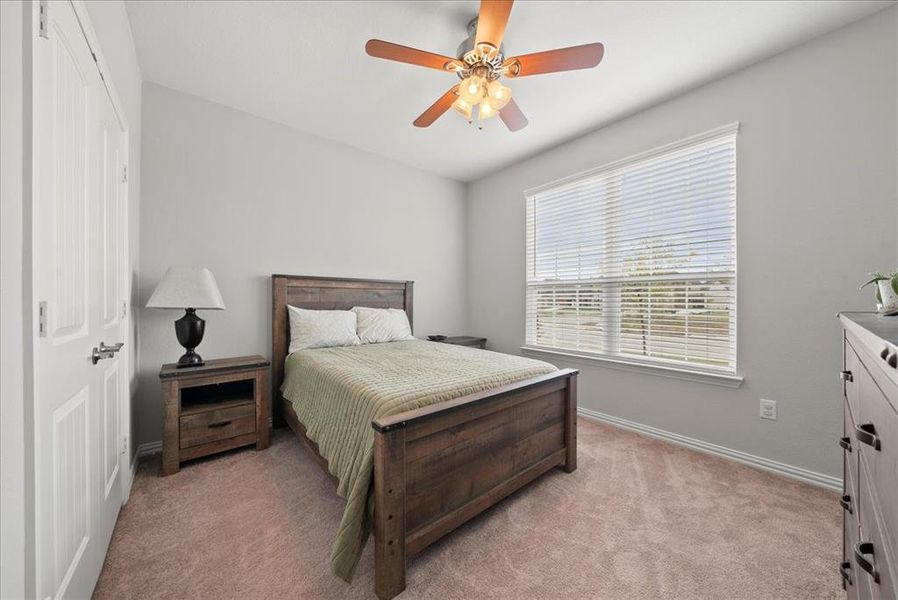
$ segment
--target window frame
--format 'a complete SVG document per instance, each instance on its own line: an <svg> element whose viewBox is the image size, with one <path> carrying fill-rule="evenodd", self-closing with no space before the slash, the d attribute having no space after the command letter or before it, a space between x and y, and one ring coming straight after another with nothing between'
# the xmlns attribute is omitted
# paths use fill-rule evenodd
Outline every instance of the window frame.
<svg viewBox="0 0 898 600"><path fill-rule="evenodd" d="M738 258L737 251L738 143L739 121L692 136L585 171L525 190L524 194L525 214L529 201L533 196L617 171L701 144L732 136L737 150L734 160L733 257L733 269L729 271L710 271L651 276L603 276L569 282L565 285L599 285L635 283L664 279L687 282L692 281L707 281L710 276L731 279L733 283L732 308L732 368L705 367L661 358L632 356L621 354L609 354L532 345L528 344L527 332L530 325L527 304L531 289L544 286L549 289L558 288L560 283L530 283L529 269L530 253L528 227L524 228L525 272L524 293L525 313L522 351L526 354L542 355L587 364L599 364L613 368L735 388L741 385L743 378L739 373L738 350ZM608 336L612 341L620 335L620 317L608 316L616 326L612 335Z"/></svg>

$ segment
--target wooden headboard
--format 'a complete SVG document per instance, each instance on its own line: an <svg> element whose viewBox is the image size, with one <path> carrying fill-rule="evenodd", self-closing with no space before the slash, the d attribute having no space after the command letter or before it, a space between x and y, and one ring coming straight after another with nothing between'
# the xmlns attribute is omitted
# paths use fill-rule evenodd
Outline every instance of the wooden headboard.
<svg viewBox="0 0 898 600"><path fill-rule="evenodd" d="M287 305L314 310L348 310L355 306L382 308L398 308L406 311L409 321L413 325L413 281L401 281L357 279L274 274L272 278L272 397L274 424L279 427L283 422L280 413L281 398L280 393L289 343L289 323Z"/></svg>

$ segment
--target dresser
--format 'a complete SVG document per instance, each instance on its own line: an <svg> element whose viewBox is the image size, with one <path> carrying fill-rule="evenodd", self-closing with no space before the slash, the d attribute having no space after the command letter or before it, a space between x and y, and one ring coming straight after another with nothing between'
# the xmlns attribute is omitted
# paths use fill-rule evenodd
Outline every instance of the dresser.
<svg viewBox="0 0 898 600"><path fill-rule="evenodd" d="M898 317L886 317L871 313L841 313L839 317L843 327L844 366L841 375L844 387L843 432L839 441L844 454L844 489L840 501L844 516L843 560L839 567L848 599L898 599Z"/></svg>

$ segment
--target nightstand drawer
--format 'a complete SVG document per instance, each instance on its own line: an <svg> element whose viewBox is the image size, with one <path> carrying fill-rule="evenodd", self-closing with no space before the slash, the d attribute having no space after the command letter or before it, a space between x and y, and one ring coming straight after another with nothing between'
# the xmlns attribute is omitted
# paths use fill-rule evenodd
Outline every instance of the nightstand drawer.
<svg viewBox="0 0 898 600"><path fill-rule="evenodd" d="M256 426L255 403L249 402L245 404L216 410L211 410L180 417L180 448L187 448L255 432Z"/></svg>

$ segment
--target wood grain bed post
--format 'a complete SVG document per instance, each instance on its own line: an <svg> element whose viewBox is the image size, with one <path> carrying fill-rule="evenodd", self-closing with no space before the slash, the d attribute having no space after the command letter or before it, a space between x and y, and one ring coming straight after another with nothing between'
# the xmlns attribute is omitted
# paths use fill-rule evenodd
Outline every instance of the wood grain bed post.
<svg viewBox="0 0 898 600"><path fill-rule="evenodd" d="M413 309L413 282L410 281L405 282L404 295L404 309L408 318L410 327L413 333L414 332Z"/></svg>
<svg viewBox="0 0 898 600"><path fill-rule="evenodd" d="M271 381L272 425L276 428L286 425L282 408L280 386L283 382L285 365L284 360L287 354L288 335L287 322L287 280L283 276L272 275L272 353L271 362L272 376Z"/></svg>
<svg viewBox="0 0 898 600"><path fill-rule="evenodd" d="M403 591L406 584L406 562L405 501L406 473L405 446L406 440L405 429L401 427L385 431L375 431L374 454L374 500L375 504L374 521L375 551L375 594L382 600L391 599Z"/></svg>
<svg viewBox="0 0 898 600"><path fill-rule="evenodd" d="M578 373L574 372L569 377L565 391L565 414L564 437L566 451L565 458L564 471L570 473L576 470L577 466L577 389Z"/></svg>

